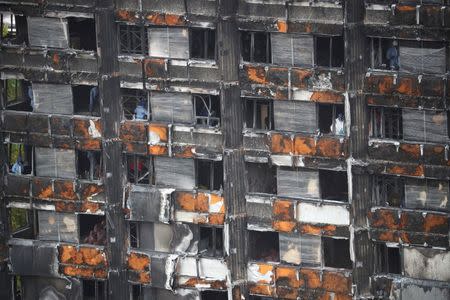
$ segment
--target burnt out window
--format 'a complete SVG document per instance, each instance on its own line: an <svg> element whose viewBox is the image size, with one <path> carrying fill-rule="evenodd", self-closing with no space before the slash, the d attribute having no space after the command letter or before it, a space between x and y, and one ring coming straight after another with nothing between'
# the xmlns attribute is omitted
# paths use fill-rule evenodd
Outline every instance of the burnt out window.
<svg viewBox="0 0 450 300"><path fill-rule="evenodd" d="M370 64L372 69L379 69L386 70L384 69L398 70L398 52L397 43L390 39L380 38L369 38L370 54Z"/></svg>
<svg viewBox="0 0 450 300"><path fill-rule="evenodd" d="M214 291L210 290L212 291L202 291L201 294L201 300L228 300L228 295L226 291Z"/></svg>
<svg viewBox="0 0 450 300"><path fill-rule="evenodd" d="M130 247L133 248L139 248L140 242L140 236L139 238L140 229L139 222L129 222L129 237Z"/></svg>
<svg viewBox="0 0 450 300"><path fill-rule="evenodd" d="M145 27L141 26L120 24L119 26L120 46L120 53L125 54L139 54L144 55L148 52L147 39L147 33Z"/></svg>
<svg viewBox="0 0 450 300"><path fill-rule="evenodd" d="M24 43L26 41L27 31L27 25L25 16L19 16L15 15L10 12L0 12L0 25L2 29L0 37L0 41L5 43L18 44Z"/></svg>
<svg viewBox="0 0 450 300"><path fill-rule="evenodd" d="M447 135L450 140L450 111L447 111Z"/></svg>
<svg viewBox="0 0 450 300"><path fill-rule="evenodd" d="M125 119L130 120L149 120L150 116L149 111L149 107L148 94L146 91L137 89L121 89L121 97L123 113Z"/></svg>
<svg viewBox="0 0 450 300"><path fill-rule="evenodd" d="M246 163L247 179L247 192L252 193L258 193L277 194L277 186L276 167L265 163Z"/></svg>
<svg viewBox="0 0 450 300"><path fill-rule="evenodd" d="M336 37L316 37L315 42L316 65L324 67L337 67L339 68L344 66L344 42L342 36Z"/></svg>
<svg viewBox="0 0 450 300"><path fill-rule="evenodd" d="M341 171L319 170L319 177L321 196L322 199L334 200L346 202L348 201L348 189L347 172Z"/></svg>
<svg viewBox="0 0 450 300"><path fill-rule="evenodd" d="M94 215L86 214L79 214L80 234L80 242L86 244L100 245L104 246L106 243L106 227L105 216Z"/></svg>
<svg viewBox="0 0 450 300"><path fill-rule="evenodd" d="M15 207L9 209L9 222L11 235L13 238L32 239L37 235L37 221L36 212L33 210L24 209L20 208L13 208Z"/></svg>
<svg viewBox="0 0 450 300"><path fill-rule="evenodd" d="M142 286L140 285L130 285L130 300L143 300L144 292L143 294Z"/></svg>
<svg viewBox="0 0 450 300"><path fill-rule="evenodd" d="M405 195L405 180L403 177L395 176L384 176L381 175L373 177L373 192L372 194L377 205L399 207L401 207L404 201Z"/></svg>
<svg viewBox="0 0 450 300"><path fill-rule="evenodd" d="M208 59L213 60L215 59L216 39L216 31L213 29L195 28L191 28L190 33L190 58Z"/></svg>
<svg viewBox="0 0 450 300"><path fill-rule="evenodd" d="M396 247L388 247L384 244L376 244L376 250L375 252L377 256L377 260L379 272L384 273L401 274L401 259L400 248Z"/></svg>
<svg viewBox="0 0 450 300"><path fill-rule="evenodd" d="M196 181L198 189L214 191L212 190L221 190L223 185L223 166L222 161L197 160L196 160Z"/></svg>
<svg viewBox="0 0 450 300"><path fill-rule="evenodd" d="M403 139L403 129L402 110L399 108L377 107L371 107L371 116L370 133L371 137L378 138L399 139Z"/></svg>
<svg viewBox="0 0 450 300"><path fill-rule="evenodd" d="M274 122L273 121L273 104L271 100L252 98L244 98L244 114L245 128L265 130L272 130Z"/></svg>
<svg viewBox="0 0 450 300"><path fill-rule="evenodd" d="M271 52L270 33L264 32L253 32L241 31L241 50L243 61L247 62L266 63L271 63Z"/></svg>
<svg viewBox="0 0 450 300"><path fill-rule="evenodd" d="M77 173L79 178L83 179L92 180L96 180L100 179L102 172L102 156L100 151L77 151Z"/></svg>
<svg viewBox="0 0 450 300"><path fill-rule="evenodd" d="M99 90L97 86L83 85L76 85L72 87L73 103L74 110L74 114L79 115L101 116L100 115Z"/></svg>
<svg viewBox="0 0 450 300"><path fill-rule="evenodd" d="M14 295L12 299L14 300L18 300L23 299L23 285L21 276L17 275L11 277L12 283L12 287L13 291L12 291Z"/></svg>
<svg viewBox="0 0 450 300"><path fill-rule="evenodd" d="M223 229L218 227L212 227L200 226L200 239L198 249L199 247L199 253L206 256L211 256L216 257L223 256Z"/></svg>
<svg viewBox="0 0 450 300"><path fill-rule="evenodd" d="M96 37L95 20L87 18L76 18L72 17L68 18L69 38L70 47L74 49L84 50L89 51L96 51L97 48L96 43Z"/></svg>
<svg viewBox="0 0 450 300"><path fill-rule="evenodd" d="M323 104L319 104L319 129L322 134L345 135L345 118L344 105Z"/></svg>
<svg viewBox="0 0 450 300"><path fill-rule="evenodd" d="M31 83L27 81L19 79L6 79L2 80L3 92L4 105L5 109L9 110L22 111L32 111L33 99L33 93Z"/></svg>
<svg viewBox="0 0 450 300"><path fill-rule="evenodd" d="M279 236L277 232L267 232L253 231L249 231L249 244L248 242L249 250L249 256L251 260L260 261L269 261L278 262L280 261L279 250Z"/></svg>
<svg viewBox="0 0 450 300"><path fill-rule="evenodd" d="M338 239L327 237L322 237L322 241L324 256L324 263L326 267L339 268L352 269L352 262L350 258L350 245L348 239Z"/></svg>
<svg viewBox="0 0 450 300"><path fill-rule="evenodd" d="M90 280L82 280L83 286L83 299L86 300L106 300L107 298L106 282L102 281Z"/></svg>
<svg viewBox="0 0 450 300"><path fill-rule="evenodd" d="M211 95L193 94L193 100L196 122L197 125L204 126L208 126L215 127L220 125L220 98L217 96Z"/></svg>
<svg viewBox="0 0 450 300"><path fill-rule="evenodd" d="M153 157L141 155L130 154L126 156L127 162L127 174L128 182L138 184L136 183L145 184L154 184L154 179L155 181L154 174L155 174L154 169L154 162Z"/></svg>
<svg viewBox="0 0 450 300"><path fill-rule="evenodd" d="M9 172L13 174L20 175L33 175L33 147L28 145L10 143L12 144L7 144L8 162Z"/></svg>

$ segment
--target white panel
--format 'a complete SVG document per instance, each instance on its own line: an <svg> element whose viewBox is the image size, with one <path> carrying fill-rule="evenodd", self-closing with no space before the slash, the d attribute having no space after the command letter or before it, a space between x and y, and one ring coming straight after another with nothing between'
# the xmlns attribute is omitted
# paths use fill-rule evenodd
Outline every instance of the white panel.
<svg viewBox="0 0 450 300"><path fill-rule="evenodd" d="M197 277L197 269L196 258L192 257L181 257L178 261L176 274L179 276L184 276Z"/></svg>
<svg viewBox="0 0 450 300"><path fill-rule="evenodd" d="M320 198L319 179L319 172L316 170L301 169L297 170L287 170L279 168L277 170L277 194L282 196L293 197Z"/></svg>
<svg viewBox="0 0 450 300"><path fill-rule="evenodd" d="M317 223L339 225L350 225L350 215L348 209L345 207L340 206L324 205L318 205L307 203L299 203L297 207L297 221L305 223Z"/></svg>
<svg viewBox="0 0 450 300"><path fill-rule="evenodd" d="M166 27L162 28L154 27L150 27L148 30L149 52L149 56L155 57L159 57L168 58L169 56L169 49L168 28Z"/></svg>
<svg viewBox="0 0 450 300"><path fill-rule="evenodd" d="M199 277L217 280L225 280L227 277L228 271L227 264L223 261L216 259L201 258L199 261Z"/></svg>
<svg viewBox="0 0 450 300"><path fill-rule="evenodd" d="M403 262L405 275L413 278L446 281L450 281L450 253L445 251L441 251L430 249L403 248Z"/></svg>
<svg viewBox="0 0 450 300"><path fill-rule="evenodd" d="M73 114L73 98L71 85L59 84L50 84L32 83L33 97L33 108L35 112L49 113L60 114Z"/></svg>
<svg viewBox="0 0 450 300"><path fill-rule="evenodd" d="M171 58L188 59L189 57L189 30L186 28L169 28L169 55ZM203 46L202 44L198 46Z"/></svg>
<svg viewBox="0 0 450 300"><path fill-rule="evenodd" d="M154 229L155 251L164 252L169 252L170 250L170 242L172 238L172 230L171 226L166 224L154 223Z"/></svg>

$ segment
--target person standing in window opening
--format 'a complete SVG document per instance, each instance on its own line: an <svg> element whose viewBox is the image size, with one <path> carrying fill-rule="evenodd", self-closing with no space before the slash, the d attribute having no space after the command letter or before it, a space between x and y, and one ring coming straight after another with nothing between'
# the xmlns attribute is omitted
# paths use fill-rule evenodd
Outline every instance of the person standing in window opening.
<svg viewBox="0 0 450 300"><path fill-rule="evenodd" d="M398 70L399 66L399 57L398 48L397 50L398 42L393 40L392 45L390 48L389 47L386 53L386 57L389 61L390 69L393 70Z"/></svg>
<svg viewBox="0 0 450 300"><path fill-rule="evenodd" d="M17 175L21 175L23 172L23 165L22 160L20 152L16 161L13 165L11 169L11 172Z"/></svg>
<svg viewBox="0 0 450 300"><path fill-rule="evenodd" d="M34 100L32 87L30 84L27 89L27 92L28 100L32 109L34 110Z"/></svg>
<svg viewBox="0 0 450 300"><path fill-rule="evenodd" d="M345 119L343 114L341 113L339 113L337 119L336 117L334 126L335 128L334 133L337 135L344 135L344 125ZM331 128L331 131L333 131L333 128Z"/></svg>
<svg viewBox="0 0 450 300"><path fill-rule="evenodd" d="M146 107L146 102L145 100L141 98L138 104L135 109L134 114L135 112L135 119L138 120L144 120L148 118L148 111Z"/></svg>
<svg viewBox="0 0 450 300"><path fill-rule="evenodd" d="M93 115L94 107L95 106L97 101L98 101L99 91L97 86L95 86L91 88L90 93L89 109L89 113L92 115Z"/></svg>

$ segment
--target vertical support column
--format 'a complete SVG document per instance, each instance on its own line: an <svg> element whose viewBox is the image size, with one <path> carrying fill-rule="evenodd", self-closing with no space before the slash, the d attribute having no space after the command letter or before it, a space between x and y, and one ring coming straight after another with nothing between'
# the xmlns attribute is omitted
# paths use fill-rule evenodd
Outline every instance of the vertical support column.
<svg viewBox="0 0 450 300"><path fill-rule="evenodd" d="M352 233L353 261L353 283L355 287L355 300L370 294L370 281L369 277L373 274L373 247L369 237L369 232L367 227L366 216L371 207L370 184L370 179L368 173L360 174L355 174L352 165L355 161L360 161L364 162L367 158L368 140L368 112L363 90L366 67L365 63L366 59L364 25L365 6L364 1L358 0L347 0L345 3L345 20L344 31L346 58L345 65L346 83L351 116L350 149L351 157L348 162L351 181L350 186L352 194L352 222L351 226Z"/></svg>
<svg viewBox="0 0 450 300"><path fill-rule="evenodd" d="M232 299L239 299L247 294L246 282L247 260L247 225L245 195L245 167L243 147L243 138L242 134L243 124L242 106L240 98L239 75L240 49L240 42L239 33L235 17L238 5L238 0L219 0L219 19L217 31L218 49L218 61L222 76L221 87L221 102L223 139L224 195L227 207L227 214L226 223L228 227L229 248L228 259L228 264L231 276L232 294Z"/></svg>
<svg viewBox="0 0 450 300"><path fill-rule="evenodd" d="M119 138L119 128L121 116L120 101L120 85L118 55L117 28L115 20L114 4L112 0L99 0L98 12L96 16L100 82L99 87L102 112L103 139L102 148L103 152L104 180L107 201L105 209L108 239L106 248L109 269L108 280L108 299L124 300L128 297L128 290L126 264L126 225L122 208L123 186L121 146Z"/></svg>

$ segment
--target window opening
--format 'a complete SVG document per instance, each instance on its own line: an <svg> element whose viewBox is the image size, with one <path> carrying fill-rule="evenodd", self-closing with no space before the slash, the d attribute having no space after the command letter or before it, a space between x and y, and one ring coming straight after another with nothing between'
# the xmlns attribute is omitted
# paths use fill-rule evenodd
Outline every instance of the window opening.
<svg viewBox="0 0 450 300"><path fill-rule="evenodd" d="M106 245L106 227L105 216L92 215L86 214L79 214L80 234L80 241L86 244L101 245Z"/></svg>
<svg viewBox="0 0 450 300"><path fill-rule="evenodd" d="M74 49L84 50L91 51L96 51L97 47L96 42L96 37L95 20L88 18L79 18L69 17L68 20L69 35L70 47Z"/></svg>
<svg viewBox="0 0 450 300"><path fill-rule="evenodd" d="M347 172L337 171L323 170L319 170L319 179L321 195L321 198L324 199L334 200L346 202L348 201L348 189Z"/></svg>
<svg viewBox="0 0 450 300"><path fill-rule="evenodd" d="M101 281L89 280L83 280L83 299L86 300L102 300L106 299L106 286L105 282Z"/></svg>
<svg viewBox="0 0 450 300"><path fill-rule="evenodd" d="M274 122L273 121L273 102L269 100L249 98L245 98L244 101L245 128L257 129L266 130L272 130Z"/></svg>
<svg viewBox="0 0 450 300"><path fill-rule="evenodd" d="M140 285L130 285L130 299L133 300L142 300L143 298L142 286Z"/></svg>
<svg viewBox="0 0 450 300"><path fill-rule="evenodd" d="M322 237L322 242L324 254L324 262L326 267L338 268L353 269L351 258L350 260L350 247L348 239L338 239L327 237Z"/></svg>
<svg viewBox="0 0 450 300"><path fill-rule="evenodd" d="M398 62L399 55L398 48L398 42L389 39L379 38L370 38L371 55L370 60L371 58L371 67L374 69L385 69L398 70L399 65Z"/></svg>
<svg viewBox="0 0 450 300"><path fill-rule="evenodd" d="M145 90L131 89L121 89L121 95L123 112L125 119L130 120L149 120L149 115L148 94Z"/></svg>
<svg viewBox="0 0 450 300"><path fill-rule="evenodd" d="M3 85L3 98L5 102L5 108L9 110L22 111L32 111L33 99L33 95L31 83L27 81L18 79L7 79L2 81Z"/></svg>
<svg viewBox="0 0 450 300"><path fill-rule="evenodd" d="M271 63L271 56L270 33L264 32L249 32L243 31L241 33L242 57L244 61L248 62L267 63Z"/></svg>
<svg viewBox="0 0 450 300"><path fill-rule="evenodd" d="M22 280L21 276L17 275L13 276L12 277L13 295L13 299L11 300L19 300L23 299L22 284Z"/></svg>
<svg viewBox="0 0 450 300"><path fill-rule="evenodd" d="M196 116L196 124L198 125L215 127L220 125L220 100L218 96L208 95L204 95L197 94L193 95L194 103L194 109Z"/></svg>
<svg viewBox="0 0 450 300"><path fill-rule="evenodd" d="M73 98L74 114L83 115L100 116L99 90L100 89L96 86L81 85L77 85L72 87Z"/></svg>
<svg viewBox="0 0 450 300"><path fill-rule="evenodd" d="M374 189L373 194L376 198L376 204L384 206L386 205L394 207L401 207L403 203L405 195L404 193L405 187L405 180L403 177L393 176L374 176L374 181L373 185Z"/></svg>
<svg viewBox="0 0 450 300"><path fill-rule="evenodd" d="M124 54L140 54L145 55L148 51L147 40L147 36L145 27L141 26L129 25L121 24L119 25L120 45L120 52Z"/></svg>
<svg viewBox="0 0 450 300"><path fill-rule="evenodd" d="M450 137L450 111L447 111L447 133L449 139Z"/></svg>
<svg viewBox="0 0 450 300"><path fill-rule="evenodd" d="M140 244L140 239L139 234L140 232L139 227L140 227L138 222L129 222L129 233L130 247L133 248L139 248Z"/></svg>
<svg viewBox="0 0 450 300"><path fill-rule="evenodd" d="M133 183L150 184L155 185L154 170L154 164L153 157L137 155L131 154L127 154L127 172L128 182Z"/></svg>
<svg viewBox="0 0 450 300"><path fill-rule="evenodd" d="M18 175L29 175L33 173L33 147L31 146L20 144L14 144L10 143L12 144L8 144L8 158L9 172Z"/></svg>
<svg viewBox="0 0 450 300"><path fill-rule="evenodd" d="M15 238L32 239L37 235L37 222L36 211L32 210L17 208L9 208L9 216L10 228L11 236Z"/></svg>
<svg viewBox="0 0 450 300"><path fill-rule="evenodd" d="M379 256L379 268L380 272L385 273L397 274L401 274L401 261L400 248L394 247L388 247L384 244L377 244L377 248Z"/></svg>
<svg viewBox="0 0 450 300"><path fill-rule="evenodd" d="M398 108L378 107L371 107L371 137L379 138L402 139L403 135L402 111Z"/></svg>
<svg viewBox="0 0 450 300"><path fill-rule="evenodd" d="M216 31L213 29L195 28L191 28L190 51L190 58L208 59L215 60L216 35Z"/></svg>
<svg viewBox="0 0 450 300"><path fill-rule="evenodd" d="M218 257L223 255L223 229L218 227L212 227L200 226L200 234L199 249L199 253L207 256Z"/></svg>
<svg viewBox="0 0 450 300"><path fill-rule="evenodd" d="M271 165L267 163L246 163L247 179L247 191L250 193L258 193L277 194L277 188L276 167Z"/></svg>
<svg viewBox="0 0 450 300"><path fill-rule="evenodd" d="M97 151L77 151L77 173L79 178L83 179L92 180L96 180L100 179L101 175L102 165L102 159L101 152Z"/></svg>
<svg viewBox="0 0 450 300"><path fill-rule="evenodd" d="M213 191L214 190L221 190L223 185L223 169L222 162L220 161L196 160L196 167L197 165L196 171L197 187L200 189Z"/></svg>
<svg viewBox="0 0 450 300"><path fill-rule="evenodd" d="M344 63L344 42L342 36L330 37L319 37L319 36L315 38L315 49L316 65L324 67L343 67Z"/></svg>
<svg viewBox="0 0 450 300"><path fill-rule="evenodd" d="M9 12L0 12L0 28L2 29L0 37L0 41L5 41L12 44L21 44L26 41L27 33L27 25L25 16L21 16L15 15Z"/></svg>
<svg viewBox="0 0 450 300"><path fill-rule="evenodd" d="M228 296L227 292L217 291L202 291L201 294L201 300L228 300Z"/></svg>
<svg viewBox="0 0 450 300"><path fill-rule="evenodd" d="M322 134L345 135L345 118L344 105L339 105L319 104L319 129Z"/></svg>
<svg viewBox="0 0 450 300"><path fill-rule="evenodd" d="M280 261L279 254L279 236L277 232L269 232L249 231L249 255L251 260L262 261L269 261L278 262Z"/></svg>

